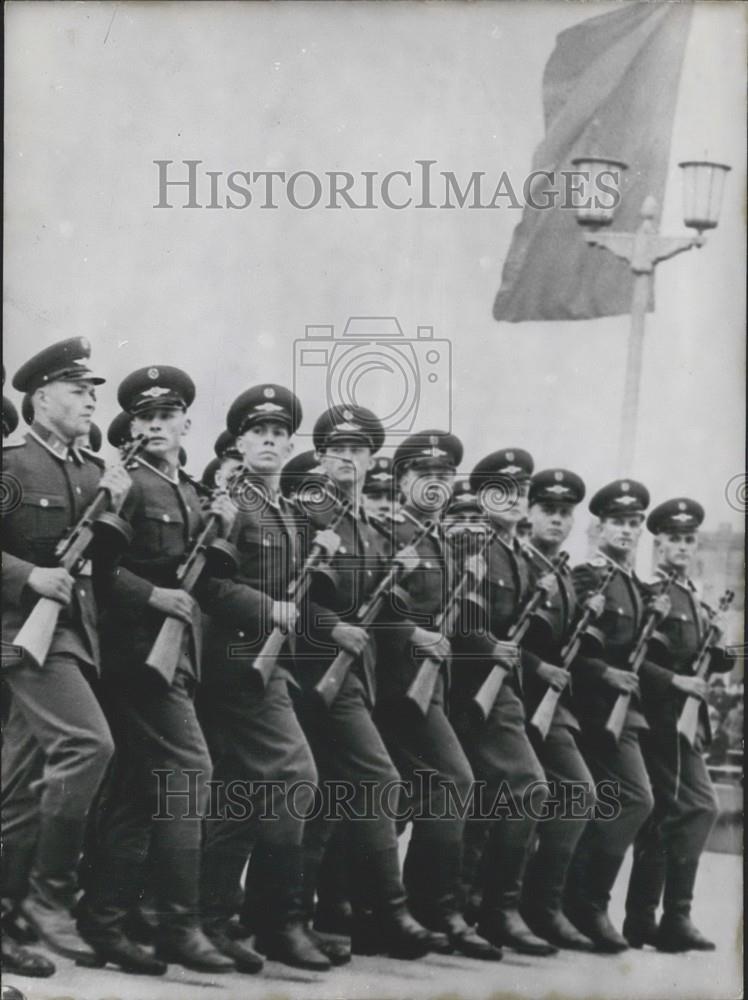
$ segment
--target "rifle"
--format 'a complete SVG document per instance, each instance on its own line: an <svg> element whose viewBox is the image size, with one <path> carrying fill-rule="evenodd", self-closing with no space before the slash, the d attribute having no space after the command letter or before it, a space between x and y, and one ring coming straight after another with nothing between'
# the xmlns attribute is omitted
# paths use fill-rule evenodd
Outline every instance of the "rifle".
<svg viewBox="0 0 748 1000"><path fill-rule="evenodd" d="M279 627L275 626L250 666L249 677L254 680L259 691L264 691L271 676L275 669L278 657L287 639L287 634L281 631ZM312 580L312 574L324 556L331 556L322 545L314 543L297 577L288 584L285 600L299 605L307 594ZM335 531L345 517L351 510L351 499L340 500L325 489L327 494L339 508L328 526L327 530Z"/></svg>
<svg viewBox="0 0 748 1000"><path fill-rule="evenodd" d="M65 569L73 577L79 575L86 561L85 555L97 530L104 530L124 540L127 545L132 539L132 529L116 512L104 510L109 501L108 489L100 487L72 530L60 539L55 550L58 566ZM39 597L14 640L13 645L20 647L36 666L42 667L47 657L63 604L51 598ZM127 464L147 441L146 435L139 435L122 450L121 463Z"/></svg>
<svg viewBox="0 0 748 1000"><path fill-rule="evenodd" d="M337 696L350 669L357 659L357 655L341 649L313 690L315 694L328 709ZM405 569L405 564L399 560L396 553L391 570L380 582L370 596L357 613L357 626L367 629L375 621L379 614L386 595L394 586ZM433 521L426 521L409 544L414 547L426 536L433 526Z"/></svg>
<svg viewBox="0 0 748 1000"><path fill-rule="evenodd" d="M417 709L421 717L425 718L432 700L439 672L443 661L434 657L426 657L421 663L405 695L406 705ZM474 588L480 582L468 567L451 593L447 604L435 623L436 630L444 634L451 634L456 626L460 610L460 602L465 595L465 590L469 585ZM483 556L493 538L493 532L487 532L475 556L479 558ZM471 594L477 600L477 595Z"/></svg>
<svg viewBox="0 0 748 1000"><path fill-rule="evenodd" d="M632 673L637 674L646 655L648 644L653 635L660 620L660 615L655 612L650 612L640 631L635 645L628 658L627 665ZM604 727L613 737L616 742L620 739L631 699L631 692L620 692ZM678 574L674 569L661 581L658 596L665 594Z"/></svg>
<svg viewBox="0 0 748 1000"><path fill-rule="evenodd" d="M473 705L481 720L487 720L509 670L500 663L495 663L473 699ZM546 589L538 584L516 620L507 633L507 641L520 645L531 623L532 618L546 595ZM543 559L554 572L558 572L568 561L568 554L564 552L552 560ZM531 548L533 552L538 551Z"/></svg>
<svg viewBox="0 0 748 1000"><path fill-rule="evenodd" d="M702 700L696 696L689 695L686 699L681 711L676 730L685 738L689 745L693 747L696 737L698 724L699 712ZM716 641L718 630L712 622L706 632L692 665L692 675L701 679L705 678L709 668L711 651ZM732 590L727 590L719 600L719 612L725 612L731 605L735 595Z"/></svg>
<svg viewBox="0 0 748 1000"><path fill-rule="evenodd" d="M531 719L530 723L538 732L542 739L546 738L553 720L558 702L563 692L549 686ZM593 610L587 605L573 630L569 639L562 649L560 655L562 669L568 670L579 652L585 632L595 616ZM604 594L617 569L615 562L609 561L599 585L590 597L594 597Z"/></svg>
<svg viewBox="0 0 748 1000"><path fill-rule="evenodd" d="M176 573L177 582L184 592L192 593L205 568L209 566L211 575L221 578L231 576L238 566L238 555L233 545L219 536L220 518L217 513L209 513L203 528ZM180 657L185 633L190 625L181 619L166 615L145 664L156 672L171 686ZM244 469L240 468L230 479L226 489L213 491L214 496L227 491Z"/></svg>

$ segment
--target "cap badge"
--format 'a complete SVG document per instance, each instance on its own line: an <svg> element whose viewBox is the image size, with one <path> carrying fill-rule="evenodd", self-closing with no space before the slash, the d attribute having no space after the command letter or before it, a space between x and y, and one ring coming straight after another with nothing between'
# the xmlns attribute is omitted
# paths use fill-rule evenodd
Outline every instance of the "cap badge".
<svg viewBox="0 0 748 1000"><path fill-rule="evenodd" d="M263 391L264 396L269 399L274 398L276 394L275 389L271 386L266 386Z"/></svg>
<svg viewBox="0 0 748 1000"><path fill-rule="evenodd" d="M687 513L680 513L676 515L673 515L672 520L682 523L690 522L692 520L692 516Z"/></svg>
<svg viewBox="0 0 748 1000"><path fill-rule="evenodd" d="M506 465L501 471L510 475L514 475L523 471L521 467L516 465Z"/></svg>
<svg viewBox="0 0 748 1000"><path fill-rule="evenodd" d="M636 498L630 495L617 497L615 502L622 505L627 506L631 504L636 503Z"/></svg>
<svg viewBox="0 0 748 1000"><path fill-rule="evenodd" d="M437 435L430 435L429 438L429 443L432 448L437 446L439 440Z"/></svg>
<svg viewBox="0 0 748 1000"><path fill-rule="evenodd" d="M353 418L353 414L350 409L345 409L343 412L343 416L346 421L351 421Z"/></svg>
<svg viewBox="0 0 748 1000"><path fill-rule="evenodd" d="M564 476L563 472L559 470L554 473L554 479L558 482L559 482L563 481Z"/></svg>
<svg viewBox="0 0 748 1000"><path fill-rule="evenodd" d="M506 453L505 451L505 456L508 461L513 462L515 457L513 451L507 451Z"/></svg>
<svg viewBox="0 0 748 1000"><path fill-rule="evenodd" d="M547 493L553 493L560 496L561 495L570 492L570 488L559 484L547 487Z"/></svg>
<svg viewBox="0 0 748 1000"><path fill-rule="evenodd" d="M687 510L686 509L686 505L684 501L679 501L677 505L678 506L678 510L683 511Z"/></svg>
<svg viewBox="0 0 748 1000"><path fill-rule="evenodd" d="M264 403L258 404L254 407L254 411L263 412L274 412L283 411L284 407L276 403L266 402Z"/></svg>
<svg viewBox="0 0 748 1000"><path fill-rule="evenodd" d="M623 481L620 486L621 490L625 493L629 491L630 490L630 486L629 482L625 481Z"/></svg>
<svg viewBox="0 0 748 1000"><path fill-rule="evenodd" d="M86 337L80 337L80 344L82 349L86 351L90 351L90 343Z"/></svg>
<svg viewBox="0 0 748 1000"><path fill-rule="evenodd" d="M156 380L159 376L159 370L155 367L150 367L147 373L148 377L152 380Z"/></svg>
<svg viewBox="0 0 748 1000"><path fill-rule="evenodd" d="M345 422L339 423L335 429L341 431L357 431L361 430L361 426L357 424L349 421Z"/></svg>
<svg viewBox="0 0 748 1000"><path fill-rule="evenodd" d="M74 359L73 363L82 367L87 367L87 359L78 358Z"/></svg>
<svg viewBox="0 0 748 1000"><path fill-rule="evenodd" d="M166 387L153 386L149 389L142 392L140 395L147 397L154 397L154 398L169 394L170 389Z"/></svg>

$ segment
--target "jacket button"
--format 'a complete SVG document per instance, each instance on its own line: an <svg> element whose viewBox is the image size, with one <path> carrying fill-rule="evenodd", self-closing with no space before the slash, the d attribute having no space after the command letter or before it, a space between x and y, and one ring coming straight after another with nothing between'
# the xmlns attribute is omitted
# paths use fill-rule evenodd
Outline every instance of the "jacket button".
<svg viewBox="0 0 748 1000"><path fill-rule="evenodd" d="M79 596L84 597L86 596L86 592L84 588L80 588L79 591Z"/></svg>
<svg viewBox="0 0 748 1000"><path fill-rule="evenodd" d="M240 630L237 634L238 634L238 637L243 638L245 637L245 632Z"/></svg>
<svg viewBox="0 0 748 1000"><path fill-rule="evenodd" d="M162 516L162 520L165 522L169 522L170 520L170 516L167 514L163 514Z"/></svg>
<svg viewBox="0 0 748 1000"><path fill-rule="evenodd" d="M75 491L76 489L76 493L80 495L82 492L82 491L80 486L76 486Z"/></svg>
<svg viewBox="0 0 748 1000"><path fill-rule="evenodd" d="M40 502L40 506L44 507L46 508L49 504L49 502L47 498L41 498Z"/></svg>

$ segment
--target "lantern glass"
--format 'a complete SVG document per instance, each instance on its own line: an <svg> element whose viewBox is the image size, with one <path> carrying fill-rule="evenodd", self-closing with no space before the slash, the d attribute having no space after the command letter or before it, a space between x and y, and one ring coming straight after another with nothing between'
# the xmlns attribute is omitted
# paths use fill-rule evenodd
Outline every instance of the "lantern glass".
<svg viewBox="0 0 748 1000"><path fill-rule="evenodd" d="M684 224L699 231L717 228L723 193L725 177L731 168L724 164L707 161L683 161L679 165L683 171L684 211Z"/></svg>
<svg viewBox="0 0 748 1000"><path fill-rule="evenodd" d="M628 168L625 162L605 157L590 156L576 158L571 161L576 170L573 183L570 189L578 223L582 226L596 228L610 224L620 201L622 172Z"/></svg>

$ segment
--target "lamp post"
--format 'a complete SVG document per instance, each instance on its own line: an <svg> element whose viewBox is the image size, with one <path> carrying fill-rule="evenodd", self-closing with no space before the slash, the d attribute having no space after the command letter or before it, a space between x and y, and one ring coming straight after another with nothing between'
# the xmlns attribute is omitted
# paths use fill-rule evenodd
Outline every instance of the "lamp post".
<svg viewBox="0 0 748 1000"><path fill-rule="evenodd" d="M604 231L600 228L611 224L615 207L600 205L594 193L600 190L595 180L604 173L609 189L611 179L616 183L627 166L621 161L598 157L579 157L571 162L585 175L587 192L593 194L577 207L577 222L585 228L586 243L603 248L628 262L634 275L631 316L618 455L620 475L631 475L635 449L646 310L650 297L656 264L694 247L702 247L705 242L704 230L717 227L725 178L730 166L707 161L686 161L679 164L684 173L684 224L696 231L696 236L674 237L659 235L655 221L658 206L651 195L645 198L640 211L641 222L635 232Z"/></svg>

